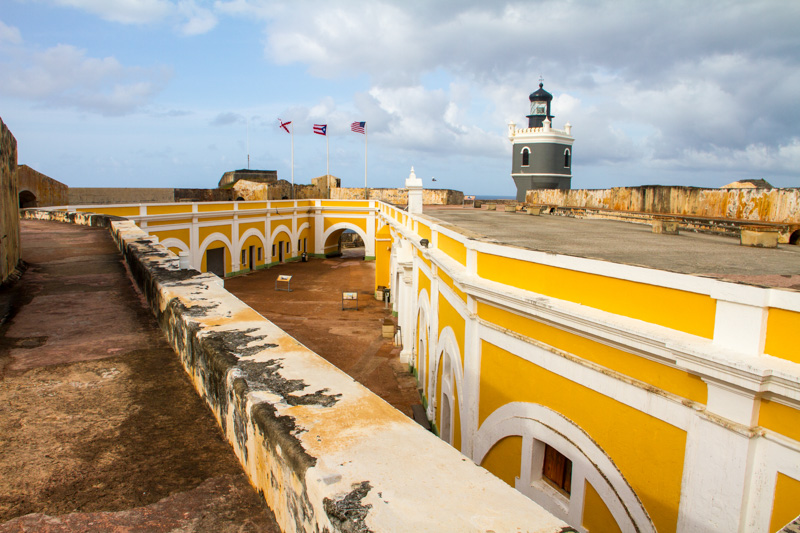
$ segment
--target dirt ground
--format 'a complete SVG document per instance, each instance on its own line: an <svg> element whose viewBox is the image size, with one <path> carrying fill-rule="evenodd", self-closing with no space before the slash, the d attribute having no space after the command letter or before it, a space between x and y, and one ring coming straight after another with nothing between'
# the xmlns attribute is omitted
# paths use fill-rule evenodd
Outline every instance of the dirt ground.
<svg viewBox="0 0 800 533"><path fill-rule="evenodd" d="M0 296L12 311L0 328L0 532L23 531L279 531L262 500L249 484L211 414L199 398L140 296L135 292L107 230L44 222L23 221L23 259L30 265L20 281Z"/></svg>
<svg viewBox="0 0 800 533"><path fill-rule="evenodd" d="M309 262L293 262L254 272L224 281L226 289L308 347L345 372L408 416L412 416L411 405L421 403L415 379L397 359L401 348L393 346L392 340L382 338L381 329L384 319L392 317L390 309L386 309L383 302L374 299L374 285L375 265L374 261L363 261L363 249L346 250L342 257L325 259L309 258ZM358 291L358 310L352 309L354 302L346 302L346 310L342 309L342 291ZM291 292L276 289L276 278L282 274L291 275Z"/></svg>

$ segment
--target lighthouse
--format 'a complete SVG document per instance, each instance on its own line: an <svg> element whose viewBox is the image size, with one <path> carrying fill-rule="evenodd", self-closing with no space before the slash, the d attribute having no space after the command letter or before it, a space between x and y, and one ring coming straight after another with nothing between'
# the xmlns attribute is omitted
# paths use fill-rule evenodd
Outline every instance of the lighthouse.
<svg viewBox="0 0 800 533"><path fill-rule="evenodd" d="M572 148L575 139L571 136L571 126L568 122L561 131L552 127L551 103L554 96L543 89L543 81L540 80L538 89L529 95L530 111L527 128L517 128L514 122L509 123L509 139L512 144L512 176L517 188L516 201L524 201L527 189L570 189L571 184Z"/></svg>

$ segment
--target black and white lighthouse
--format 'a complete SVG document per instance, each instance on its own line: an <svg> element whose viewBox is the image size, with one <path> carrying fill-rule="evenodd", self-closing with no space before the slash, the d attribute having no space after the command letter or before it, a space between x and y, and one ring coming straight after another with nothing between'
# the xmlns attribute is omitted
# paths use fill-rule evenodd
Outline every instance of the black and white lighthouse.
<svg viewBox="0 0 800 533"><path fill-rule="evenodd" d="M512 177L517 187L516 201L524 201L527 189L569 189L571 184L572 148L575 139L571 136L571 126L568 122L562 131L552 128L551 104L553 96L543 89L543 83L539 82L539 89L530 94L530 113L528 117L528 127L517 129L514 122L509 123L509 139L512 143Z"/></svg>

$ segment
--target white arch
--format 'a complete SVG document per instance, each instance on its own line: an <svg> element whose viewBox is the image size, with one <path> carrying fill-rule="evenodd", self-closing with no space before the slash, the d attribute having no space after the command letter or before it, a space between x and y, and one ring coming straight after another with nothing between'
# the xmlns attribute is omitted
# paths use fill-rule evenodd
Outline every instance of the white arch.
<svg viewBox="0 0 800 533"><path fill-rule="evenodd" d="M310 229L311 227L310 223L306 222L302 222L298 228L296 234L292 238L296 240L300 238L300 236L305 229Z"/></svg>
<svg viewBox="0 0 800 533"><path fill-rule="evenodd" d="M249 237L254 235L257 236L262 245L266 248L267 244L266 240L264 236L260 230L256 228L249 228L245 233L241 235L238 244L238 248L236 253L240 253L242 247Z"/></svg>
<svg viewBox="0 0 800 533"><path fill-rule="evenodd" d="M431 420L435 420L435 408L444 393L448 393L450 401L455 403L455 395L452 389L452 383L448 383L449 377L443 373L441 384L436 382L436 378L439 368L443 361L442 355L446 352L449 356L455 380L455 384L458 395L458 409L460 417L460 428L466 427L464 419L466 415L463 405L464 390L463 385L463 370L460 350L453 329L447 325L441 332L437 341L434 360L430 366L429 381L430 385L429 404L429 416ZM451 424L451 430L454 435L455 424ZM450 414L455 412L451 404ZM447 440L452 443L452 434Z"/></svg>
<svg viewBox="0 0 800 533"><path fill-rule="evenodd" d="M422 289L418 296L416 318L414 324L416 329L417 325L423 322L426 335L424 336L426 345L426 351L430 352L431 339L430 330L430 307L428 294L426 289ZM427 394L428 381L426 380L428 367L425 355L418 352L417 370L419 378L422 382L423 393ZM418 349L419 343L423 338L421 331L416 331L414 337L419 337L417 344Z"/></svg>
<svg viewBox="0 0 800 533"><path fill-rule="evenodd" d="M365 252L366 250L366 246L368 241L367 236L365 231L356 225L348 222L341 222L333 225L328 228L323 234L321 245L323 248L329 236L333 233L340 230L349 229L355 231L362 239L365 244Z"/></svg>
<svg viewBox="0 0 800 533"><path fill-rule="evenodd" d="M509 436L521 436L523 440L520 474L516 479L516 488L553 514L573 524L582 524L585 481L589 481L610 511L623 532L655 533L655 528L642 503L613 461L583 429L559 413L542 405L522 402L514 402L505 405L494 412L486 419L476 434L473 452L473 460L480 465L491 448L502 439ZM572 489L567 505L552 496L554 491L541 480L540 466L533 466L533 457L537 442L549 444L572 461Z"/></svg>
<svg viewBox="0 0 800 533"><path fill-rule="evenodd" d="M190 252L189 248L182 240L172 237L165 239L160 241L160 244L167 248L177 248L183 252Z"/></svg>
<svg viewBox="0 0 800 533"><path fill-rule="evenodd" d="M231 255L231 259L232 265L235 258L234 253L234 248L227 236L218 232L214 232L206 237L202 242L199 248L199 263L196 267L200 270L202 263L202 259L208 246L215 241L221 241L226 245Z"/></svg>

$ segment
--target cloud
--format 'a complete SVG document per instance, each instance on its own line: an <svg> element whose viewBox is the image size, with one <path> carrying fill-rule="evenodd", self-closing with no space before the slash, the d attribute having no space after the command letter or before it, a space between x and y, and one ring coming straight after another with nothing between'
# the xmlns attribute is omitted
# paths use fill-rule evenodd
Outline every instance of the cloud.
<svg viewBox="0 0 800 533"><path fill-rule="evenodd" d="M180 25L180 31L185 35L198 35L207 33L217 25L218 20L211 10L198 6L194 0L181 0L178 4L178 10L187 20Z"/></svg>
<svg viewBox="0 0 800 533"><path fill-rule="evenodd" d="M0 94L35 102L46 107L71 108L103 115L122 115L134 112L148 104L161 89L169 77L169 70L162 68L146 69L135 67L124 67L115 57L96 58L88 57L85 50L69 45L61 44L36 53L20 50L8 56L6 61L0 62L0 66L7 76L5 82L0 87Z"/></svg>
<svg viewBox="0 0 800 533"><path fill-rule="evenodd" d="M22 43L22 39L20 31L15 27L9 26L4 23L0 20L0 44L6 43L14 45Z"/></svg>
<svg viewBox="0 0 800 533"><path fill-rule="evenodd" d="M173 6L168 0L52 0L53 4L79 9L91 13L109 21L127 24L146 24L156 22L161 20L171 13Z"/></svg>
<svg viewBox="0 0 800 533"><path fill-rule="evenodd" d="M213 126L225 126L233 124L243 123L247 121L244 116L240 114L232 112L221 112L209 123Z"/></svg>

